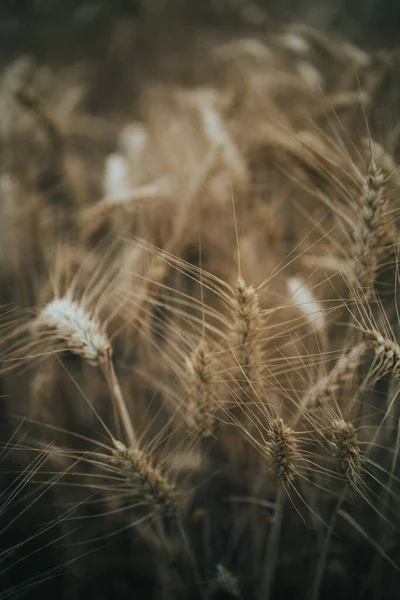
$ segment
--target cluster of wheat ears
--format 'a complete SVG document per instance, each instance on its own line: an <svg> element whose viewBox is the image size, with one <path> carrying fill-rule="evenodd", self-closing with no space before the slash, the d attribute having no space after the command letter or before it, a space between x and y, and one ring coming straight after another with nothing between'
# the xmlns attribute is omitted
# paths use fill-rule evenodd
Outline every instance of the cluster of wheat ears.
<svg viewBox="0 0 400 600"><path fill-rule="evenodd" d="M391 93L397 58L385 53L368 54L350 44L337 42L301 25L290 25L248 35L193 31L166 45L121 27L107 58L43 66L24 56L4 68L0 79L1 158L1 407L0 600L43 595L46 589L64 598L235 598L265 600L276 598L396 598L400 578L399 463L400 435L397 283L398 279L397 201L400 182L396 165L398 126L387 128L381 108Z"/></svg>

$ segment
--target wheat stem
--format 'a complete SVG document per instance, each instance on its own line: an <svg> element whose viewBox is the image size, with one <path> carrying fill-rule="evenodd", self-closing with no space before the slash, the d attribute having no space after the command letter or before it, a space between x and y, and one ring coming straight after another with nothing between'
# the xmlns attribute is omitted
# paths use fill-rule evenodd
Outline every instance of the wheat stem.
<svg viewBox="0 0 400 600"><path fill-rule="evenodd" d="M113 364L111 347L109 347L104 360L100 363L102 371L105 377L111 396L114 405L117 409L128 440L131 446L137 446L137 439L123 395Z"/></svg>
<svg viewBox="0 0 400 600"><path fill-rule="evenodd" d="M268 537L265 555L263 563L264 567L264 571L260 587L259 600L269 600L271 593L275 577L278 558L282 524L282 519L286 492L282 483L278 482L276 499L272 521Z"/></svg>
<svg viewBox="0 0 400 600"><path fill-rule="evenodd" d="M337 519L337 517L344 501L348 489L347 484L337 504L329 523L328 529L321 548L316 571L315 577L314 577L310 600L318 600L323 577L326 565L326 561L332 535Z"/></svg>

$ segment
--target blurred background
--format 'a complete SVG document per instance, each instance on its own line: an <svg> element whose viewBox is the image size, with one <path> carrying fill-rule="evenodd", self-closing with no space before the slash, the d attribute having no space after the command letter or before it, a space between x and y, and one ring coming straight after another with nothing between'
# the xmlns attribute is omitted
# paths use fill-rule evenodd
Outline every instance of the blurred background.
<svg viewBox="0 0 400 600"><path fill-rule="evenodd" d="M0 34L1 52L3 59L15 52L38 50L50 54L73 38L75 47L78 41L81 46L97 44L114 24L121 19L133 21L138 25L156 21L166 22L181 20L222 27L245 26L263 27L268 20L300 21L330 33L336 33L344 38L369 48L389 47L395 45L400 17L400 0L199 0L3 0L0 4Z"/></svg>

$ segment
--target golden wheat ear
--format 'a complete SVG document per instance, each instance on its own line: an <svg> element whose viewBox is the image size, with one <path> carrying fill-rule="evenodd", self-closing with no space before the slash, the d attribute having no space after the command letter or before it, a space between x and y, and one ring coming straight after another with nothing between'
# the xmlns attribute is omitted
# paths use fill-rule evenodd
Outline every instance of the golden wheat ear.
<svg viewBox="0 0 400 600"><path fill-rule="evenodd" d="M366 329L364 333L367 343L374 351L376 366L380 376L389 375L397 379L400 377L400 347L397 342L386 335L382 335L377 329Z"/></svg>
<svg viewBox="0 0 400 600"><path fill-rule="evenodd" d="M185 409L186 413L186 424L195 432L199 431L202 437L208 437L212 435L215 423L214 413L216 408L216 404L212 397L213 391L213 377L210 362L210 351L202 340L187 360L187 385L188 389Z"/></svg>
<svg viewBox="0 0 400 600"><path fill-rule="evenodd" d="M364 189L362 193L360 205L361 211L361 222L357 227L354 233L354 275L358 286L369 294L371 294L375 279L378 266L378 256L379 240L383 222L382 215L383 205L384 177L381 171L377 167L374 161L371 159L363 185Z"/></svg>
<svg viewBox="0 0 400 600"><path fill-rule="evenodd" d="M336 362L328 375L320 377L315 384L310 387L301 399L299 409L301 412L298 416L296 422L301 418L301 413L311 411L318 408L322 408L329 404L329 400L334 397L340 387L354 378L358 367L367 349L366 343L360 343L350 350L345 352Z"/></svg>
<svg viewBox="0 0 400 600"><path fill-rule="evenodd" d="M177 510L177 500L174 488L162 473L159 468L152 466L148 459L138 446L132 446L128 448L118 440L114 440L114 447L112 461L118 471L123 477L128 485L133 485L134 489L148 501L152 507L164 515L176 514Z"/></svg>
<svg viewBox="0 0 400 600"><path fill-rule="evenodd" d="M33 326L34 330L39 336L54 335L56 339L65 343L67 349L83 358L93 366L99 366L106 360L107 354L110 350L110 344L105 333L97 319L83 308L78 302L66 296L62 298L56 298L43 308Z"/></svg>
<svg viewBox="0 0 400 600"><path fill-rule="evenodd" d="M121 420L126 435L131 444L136 444L136 437L126 403L114 368L111 345L104 329L94 315L68 295L61 298L56 298L44 307L33 323L33 330L36 335L48 341L61 342L70 351L80 356L90 364L101 369L106 379L113 403L115 412Z"/></svg>
<svg viewBox="0 0 400 600"><path fill-rule="evenodd" d="M361 451L357 433L353 425L343 420L336 420L332 422L332 442L335 452L335 456L339 466L340 472L344 480L356 487L359 483L361 479Z"/></svg>

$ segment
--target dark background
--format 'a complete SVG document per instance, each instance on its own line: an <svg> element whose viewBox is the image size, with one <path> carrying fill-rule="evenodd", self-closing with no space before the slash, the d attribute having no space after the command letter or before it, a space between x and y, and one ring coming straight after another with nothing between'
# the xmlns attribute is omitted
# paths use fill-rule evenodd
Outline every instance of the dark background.
<svg viewBox="0 0 400 600"><path fill-rule="evenodd" d="M0 0L0 43L3 51L11 50L18 46L28 48L32 39L43 33L47 38L51 31L57 37L70 35L71 31L86 35L92 30L122 17L137 20L173 20L180 19L224 26L246 22L259 27L263 25L263 20L271 19L298 20L327 31L336 32L345 38L369 47L389 46L395 44L400 20L400 0L216 0Z"/></svg>

